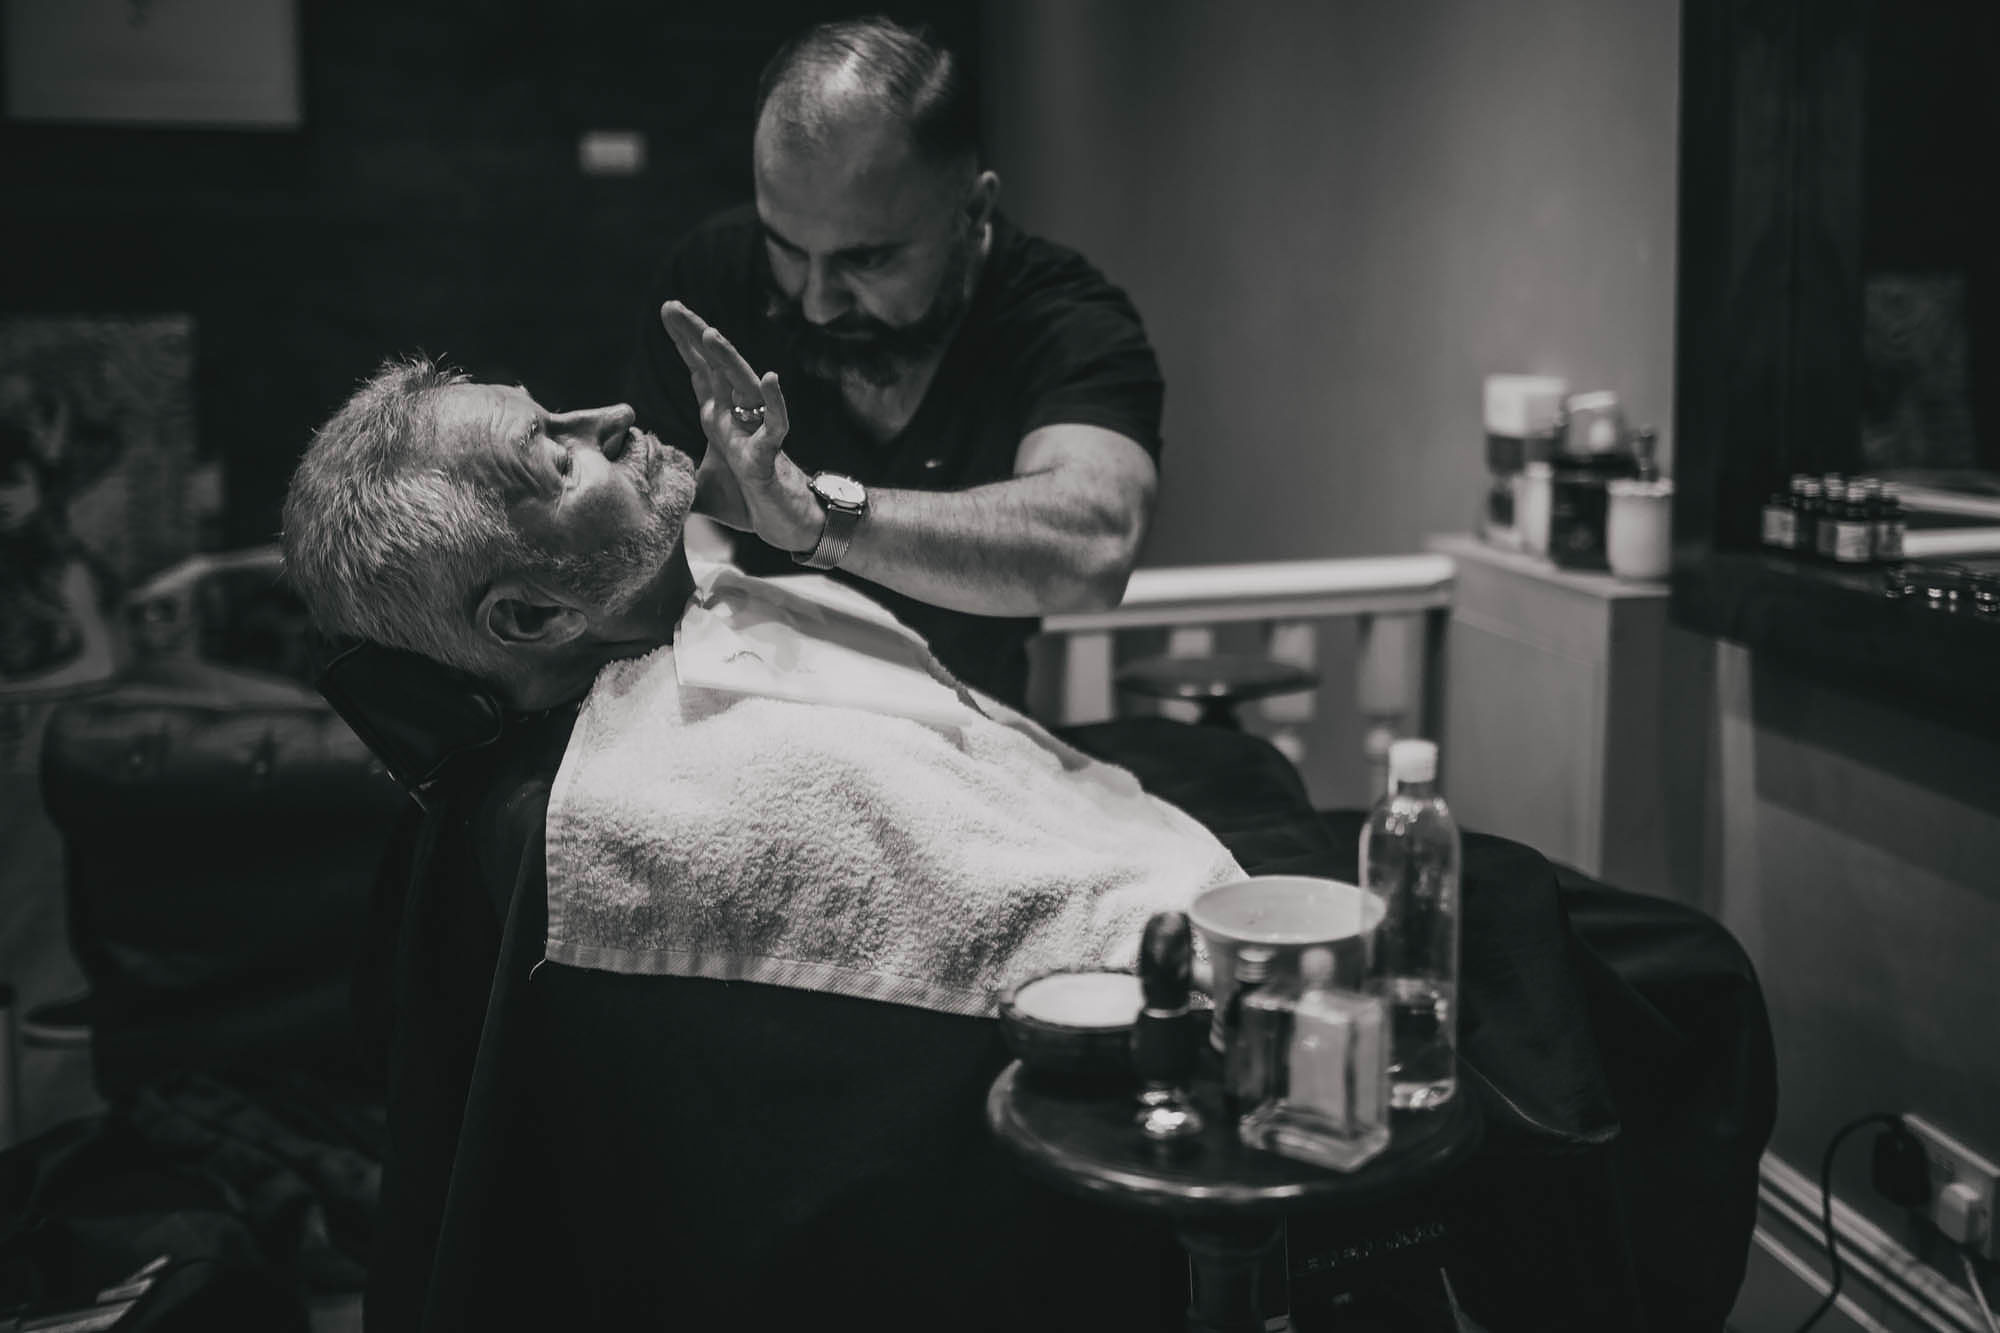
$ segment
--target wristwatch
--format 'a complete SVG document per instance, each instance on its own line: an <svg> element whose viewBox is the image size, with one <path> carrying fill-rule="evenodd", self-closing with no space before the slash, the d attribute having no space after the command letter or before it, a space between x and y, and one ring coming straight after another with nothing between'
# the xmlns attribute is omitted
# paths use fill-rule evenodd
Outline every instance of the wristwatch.
<svg viewBox="0 0 2000 1333"><path fill-rule="evenodd" d="M816 569L836 568L847 553L855 533L868 511L867 492L861 483L850 477L832 472L820 472L809 480L809 488L824 510L825 522L819 541L811 552L793 552L794 561L803 566Z"/></svg>

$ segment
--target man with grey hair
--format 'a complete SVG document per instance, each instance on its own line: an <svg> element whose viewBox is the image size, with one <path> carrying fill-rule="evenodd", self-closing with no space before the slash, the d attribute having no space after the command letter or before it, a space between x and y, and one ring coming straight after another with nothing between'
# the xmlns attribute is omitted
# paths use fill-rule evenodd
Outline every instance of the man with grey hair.
<svg viewBox="0 0 2000 1333"><path fill-rule="evenodd" d="M760 83L752 151L755 203L711 218L678 244L651 290L627 393L642 422L673 442L699 448L696 407L681 360L712 326L756 366L780 374L792 398L792 436L775 461L711 452L701 460L702 508L742 531L734 558L750 574L772 574L803 564L857 585L917 630L959 678L1018 708L1025 701L1027 640L1044 614L1115 606L1132 571L1154 504L1163 384L1134 305L1079 254L1022 232L996 210L1000 179L981 163L975 92L964 64L923 30L869 17L819 25L793 39L771 60Z"/></svg>
<svg viewBox="0 0 2000 1333"><path fill-rule="evenodd" d="M693 461L636 426L628 405L552 413L521 387L477 383L418 358L383 366L320 430L295 473L284 508L283 539L287 576L324 630L411 651L488 681L516 710L534 710L581 697L605 662L646 652L668 640L694 586L680 537L695 492Z"/></svg>

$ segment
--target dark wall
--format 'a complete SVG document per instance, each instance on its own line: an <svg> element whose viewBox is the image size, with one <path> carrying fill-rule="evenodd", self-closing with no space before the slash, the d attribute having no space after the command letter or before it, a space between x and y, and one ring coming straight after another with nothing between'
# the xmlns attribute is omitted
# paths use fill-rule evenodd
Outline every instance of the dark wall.
<svg viewBox="0 0 2000 1333"><path fill-rule="evenodd" d="M638 319L645 277L679 233L713 209L749 198L749 126L757 72L784 36L815 19L853 12L852 6L797 0L698 6L649 0L306 0L303 17L304 129L290 134L0 125L0 252L9 256L0 312L88 313L191 312L197 323L197 415L202 444L225 457L230 495L224 535L231 545L271 539L285 481L311 430L384 355L421 348L483 376L518 378L551 406L612 400ZM576 166L578 133L593 128L642 130L648 136L648 167L635 177L585 177ZM974 0L880 5L900 17L929 20L976 62Z"/></svg>

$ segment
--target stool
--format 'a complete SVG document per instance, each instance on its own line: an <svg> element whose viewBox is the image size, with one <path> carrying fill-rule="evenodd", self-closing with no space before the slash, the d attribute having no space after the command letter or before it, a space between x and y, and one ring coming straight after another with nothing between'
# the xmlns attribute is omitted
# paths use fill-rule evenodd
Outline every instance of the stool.
<svg viewBox="0 0 2000 1333"><path fill-rule="evenodd" d="M1318 675L1301 667L1250 654L1216 654L1196 657L1154 657L1131 663L1114 678L1118 689L1152 698L1199 703L1200 724L1242 730L1234 708L1238 703L1318 688Z"/></svg>

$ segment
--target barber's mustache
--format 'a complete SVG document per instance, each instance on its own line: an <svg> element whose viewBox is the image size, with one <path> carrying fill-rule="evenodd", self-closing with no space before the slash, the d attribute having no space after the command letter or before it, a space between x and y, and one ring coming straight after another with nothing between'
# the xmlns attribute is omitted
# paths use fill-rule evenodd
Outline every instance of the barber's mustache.
<svg viewBox="0 0 2000 1333"><path fill-rule="evenodd" d="M856 344L892 338L901 331L892 326L864 314L849 313L822 324L806 318L801 303L774 294L769 301L768 313L796 336Z"/></svg>

